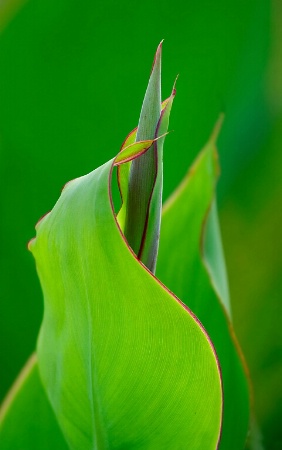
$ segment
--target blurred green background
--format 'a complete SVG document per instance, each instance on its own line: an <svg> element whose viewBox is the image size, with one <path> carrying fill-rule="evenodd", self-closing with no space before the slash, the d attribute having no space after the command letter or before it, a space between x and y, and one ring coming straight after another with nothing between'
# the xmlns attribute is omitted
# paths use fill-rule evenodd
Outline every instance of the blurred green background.
<svg viewBox="0 0 282 450"><path fill-rule="evenodd" d="M164 168L165 172L164 198L174 189L207 139L220 112L224 110L226 117L219 141L219 148L222 173L218 189L221 222L231 293L235 328L248 363L253 385L255 410L263 436L265 449L282 449L282 298L282 240L280 234L282 214L282 185L281 181L282 153L282 4L280 0L240 0L236 2L181 0L158 2L147 0L141 2L88 0L1 0L0 5L0 212L1 247L0 256L0 399L4 395L34 347L42 315L42 297L32 257L25 245L34 235L34 226L39 217L52 208L65 182L88 172L116 155L126 134L136 126L156 47L161 39L165 38L163 50L163 99L169 95L176 75L180 73L170 127L176 131L166 139Z"/></svg>

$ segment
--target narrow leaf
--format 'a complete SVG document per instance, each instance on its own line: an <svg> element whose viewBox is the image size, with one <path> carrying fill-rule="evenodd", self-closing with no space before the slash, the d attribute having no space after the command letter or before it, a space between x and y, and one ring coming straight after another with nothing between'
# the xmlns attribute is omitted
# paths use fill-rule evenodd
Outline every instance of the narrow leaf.
<svg viewBox="0 0 282 450"><path fill-rule="evenodd" d="M138 257L154 274L156 266L160 234L162 203L163 175L163 151L164 137L161 137L161 139L154 142L154 146L155 158L157 165L156 177L155 178L154 185L148 205L145 223L140 247ZM166 102L161 114L156 130L156 138L162 136L167 132L170 114L173 102L176 92L174 86L171 95Z"/></svg>
<svg viewBox="0 0 282 450"><path fill-rule="evenodd" d="M127 201L129 180L129 176L130 172L131 162L118 165L117 170L117 179L121 197L122 205L117 215L117 220L121 229L124 234L126 212L127 210ZM124 141L121 147L120 151L132 144L136 141L137 127L131 131ZM162 111L166 107L172 96L163 101L161 107Z"/></svg>
<svg viewBox="0 0 282 450"><path fill-rule="evenodd" d="M148 219L147 214L149 205L157 174L158 165L156 159L156 154L152 147L147 153L133 161L130 168L126 211L124 227L124 234L129 244L137 256L139 254L145 227ZM156 128L160 118L161 108L161 56L162 42L158 48L156 53L152 71L142 107L136 136L136 140L146 140L155 138ZM154 268L148 267L152 270ZM146 261L142 261L146 264Z"/></svg>

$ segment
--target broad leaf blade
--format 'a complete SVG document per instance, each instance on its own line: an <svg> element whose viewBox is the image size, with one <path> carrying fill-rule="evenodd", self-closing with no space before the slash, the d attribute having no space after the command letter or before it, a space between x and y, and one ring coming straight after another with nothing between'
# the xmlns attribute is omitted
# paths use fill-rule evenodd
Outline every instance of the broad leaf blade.
<svg viewBox="0 0 282 450"><path fill-rule="evenodd" d="M109 192L112 161L93 172L68 184L54 208L37 226L37 237L29 245L35 257L44 295L45 309L38 345L40 371L60 425L71 448L76 449L102 449L111 448L150 449L165 448L214 449L218 442L221 424L222 404L220 374L213 348L203 328L187 308L162 286L131 252L118 228L113 212Z"/></svg>
<svg viewBox="0 0 282 450"><path fill-rule="evenodd" d="M27 363L1 408L0 415L0 446L1 450L48 450L52 449L57 450L67 450L68 447L61 433L41 382L39 375L36 357L34 354Z"/></svg>
<svg viewBox="0 0 282 450"><path fill-rule="evenodd" d="M215 218L208 218L209 212L214 199L216 182L218 174L217 157L214 136L198 157L181 185L168 201L164 208L162 220L161 238L157 270L157 276L163 282L180 298L184 301L199 318L212 338L220 361L223 380L224 404L223 427L220 448L228 450L243 448L246 438L249 421L249 401L248 384L240 355L240 351L226 309L217 294L225 291L223 286L217 287L220 279L213 276L217 269L213 266L214 262L211 257L214 253L210 242L208 247L201 249L204 236L206 220L210 221L208 234L205 238L206 243L209 239L218 240L219 235ZM213 248L218 249L220 244L213 241ZM217 255L217 259L222 265L221 254ZM212 213L217 214L213 208Z"/></svg>

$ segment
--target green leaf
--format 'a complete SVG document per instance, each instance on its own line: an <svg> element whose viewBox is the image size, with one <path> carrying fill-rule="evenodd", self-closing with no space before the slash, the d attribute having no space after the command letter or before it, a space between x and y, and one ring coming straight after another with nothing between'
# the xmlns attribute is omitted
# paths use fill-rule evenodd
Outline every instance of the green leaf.
<svg viewBox="0 0 282 450"><path fill-rule="evenodd" d="M156 132L156 137L161 139L155 141L154 144L155 157L157 166L157 171L149 203L144 230L138 256L141 261L145 263L148 268L154 273L155 273L159 243L161 219L162 203L163 177L163 152L164 136L168 128L171 109L176 92L174 86L170 97L165 101L157 127Z"/></svg>
<svg viewBox="0 0 282 450"><path fill-rule="evenodd" d="M130 169L131 165L131 161L127 162L117 166L117 179L121 197L122 205L117 215L117 220L122 231L124 232L125 224L125 220L127 212L127 205L128 189ZM120 153L127 147L131 146L136 140L137 130L136 126L129 134L124 141L120 149ZM173 91L170 97L163 101L161 105L161 119L163 116L163 111L168 105L168 103L171 103L175 94L175 91L173 87ZM166 122L167 126L165 127L165 133L168 127L168 122ZM160 150L162 153L162 145ZM168 109L170 112L171 106ZM157 160L160 161L161 157Z"/></svg>
<svg viewBox="0 0 282 450"><path fill-rule="evenodd" d="M124 231L125 223L127 210L126 205L127 207L128 186L131 163L131 160L130 162L122 164L117 167L117 181L120 192L121 199L122 203L121 207L117 215L117 221L123 233ZM130 145L131 145L136 141L137 127L131 131L124 141L121 147L120 152L125 148Z"/></svg>
<svg viewBox="0 0 282 450"><path fill-rule="evenodd" d="M205 331L194 315L147 270L132 253L119 229L113 212L110 194L110 182L114 159L85 176L67 184L53 210L37 224L37 236L29 245L34 256L44 295L44 316L38 343L38 357L41 376L61 428L71 449L161 449L169 448L216 449L221 427L222 401L220 372L213 347Z"/></svg>
<svg viewBox="0 0 282 450"><path fill-rule="evenodd" d="M231 320L231 309L229 291L228 282L223 251L220 232L216 200L214 199L211 203L204 229L202 247L202 252L206 268L209 275L215 291L222 302L229 317Z"/></svg>
<svg viewBox="0 0 282 450"><path fill-rule="evenodd" d="M156 141L160 139L164 139L164 138L167 133L157 136L155 139L140 141L135 142L125 147L123 147L114 160L114 165L117 166L121 164L127 163L142 155L146 153L147 150L151 147L153 143L158 142Z"/></svg>
<svg viewBox="0 0 282 450"><path fill-rule="evenodd" d="M229 2L219 0L215 2L185 2L181 0L166 3L165 7L156 2L145 0L134 4L134 26L130 34L120 31L128 28L128 18L132 16L133 2L82 2L80 9L77 2L66 0L29 0L0 35L0 124L1 158L0 169L1 191L1 281L0 286L1 312L0 365L1 369L0 396L2 397L33 346L42 314L41 292L33 269L32 260L26 252L25 245L32 232L34 220L52 207L60 188L66 181L113 157L113 146L103 146L104 136L110 134L111 143L120 143L127 129L135 124L140 109L135 98L142 98L142 86L147 75L149 62L148 51L160 38L160 31L166 35L167 83L163 88L165 93L170 88L169 81L176 71L181 73L180 87L181 91L174 114L177 131L168 144L165 160L164 198L171 192L209 131L215 115L226 104L228 112L221 142L224 181L221 188L228 186L252 150L261 148L259 135L263 134L269 120L276 121L271 107L267 107L267 118L265 112L267 102L265 68L269 69L270 35L270 0ZM271 280L268 285L273 289L264 297L278 300L271 308L254 306L251 315L261 311L261 315L272 313L266 334L256 331L267 324L258 321L250 334L243 335L247 344L257 342L258 335L262 337L256 349L249 350L250 355L256 354L258 380L265 376L266 381L259 391L259 405L264 416L272 408L278 407L273 394L269 395L270 386L275 394L281 378L270 384L266 372L260 365L260 344L271 335L274 349L282 339L272 321L280 318L281 285ZM234 254L239 267L234 269L234 285L239 301L246 304L262 295L263 288L250 294L246 292L245 285L249 283L240 261L245 261L245 248L242 243L244 257ZM282 39L272 29L271 36L276 38L277 70L280 66ZM258 186L272 186L272 170L262 184L259 176L255 176ZM148 22L148 10L154 23L148 32L144 24ZM267 248L268 236L262 234L257 242L264 242ZM244 196L247 192L241 181L237 186ZM248 230L246 245L252 242L252 231ZM237 283L237 269L242 270L242 281ZM273 13L280 29L281 20L278 13ZM282 77L276 69L277 87ZM258 257L252 266L252 277L257 266ZM248 253L257 255L257 244ZM270 215L269 223L280 223ZM251 205L255 206L258 196L254 195ZM281 432L280 423L277 419L276 431ZM263 150L271 161L269 148ZM272 275L274 262L269 261ZM273 435L273 428L269 427L269 436ZM176 161L174 147L179 151ZM279 140L275 148L282 148ZM239 238L245 234L240 229ZM276 414L281 418L281 408ZM259 230L261 224L253 224ZM270 425L274 423L270 415Z"/></svg>
<svg viewBox="0 0 282 450"><path fill-rule="evenodd" d="M281 426L282 408L282 373L282 329L281 325L282 309L282 241L280 237L281 231L281 205L282 191L281 187L282 147L282 113L275 126L263 144L258 153L241 173L233 187L228 200L221 209L221 218L223 235L226 251L233 309L234 325L248 363L252 381L254 400L254 412L263 437L263 445L265 449L282 449L282 430Z"/></svg>
<svg viewBox="0 0 282 450"><path fill-rule="evenodd" d="M159 279L191 308L203 324L211 337L216 349L222 371L224 403L223 425L220 449L237 450L244 447L249 423L249 400L248 385L239 347L230 321L227 307L228 303L227 284L225 278L225 271L220 239L215 202L215 187L218 174L217 156L215 146L215 134L197 158L183 182L164 207L162 220L161 237L157 270L157 275ZM224 299L219 297L223 293Z"/></svg>
<svg viewBox="0 0 282 450"><path fill-rule="evenodd" d="M138 254L138 258L154 273L156 264L156 259L158 251L162 201L163 167L163 150L164 138L167 133L171 108L176 92L175 87L173 87L172 92L169 98L162 102L162 109L159 121L156 128L153 151L155 156L155 164L157 165L153 187L148 201L146 217L142 238ZM117 219L122 231L124 231L126 217L129 217L127 204L130 175L130 164L123 164L118 171L118 182L122 200L122 206L118 214ZM131 148L134 144L129 145L128 144L136 135L137 128L128 135L117 158L125 151L123 149L126 144L125 150Z"/></svg>
<svg viewBox="0 0 282 450"><path fill-rule="evenodd" d="M137 156L138 156L146 152L151 146L154 140L144 140L146 141L141 141L135 142L122 149L118 154L115 159L115 165L123 164L124 163L129 162Z"/></svg>
<svg viewBox="0 0 282 450"><path fill-rule="evenodd" d="M156 145L143 155L134 160L130 167L128 183L128 191L126 201L126 211L124 223L124 234L130 246L141 261L154 273L155 269L158 247L161 210L162 186L162 166L158 161L162 161L162 150ZM136 135L136 140L145 140L152 139L157 136L157 131L161 113L161 58L162 42L157 49L149 82L145 95L142 107ZM154 235L150 241L153 245L149 252L143 253L147 230L149 223ZM149 214L150 206L152 201L158 202L154 205L156 212L152 215ZM159 177L160 182L156 182Z"/></svg>
<svg viewBox="0 0 282 450"><path fill-rule="evenodd" d="M34 354L29 360L16 381L3 404L0 411L0 446L1 450L48 450L52 449L57 450L67 450L68 448L59 428L55 417L45 393L39 375L36 357Z"/></svg>

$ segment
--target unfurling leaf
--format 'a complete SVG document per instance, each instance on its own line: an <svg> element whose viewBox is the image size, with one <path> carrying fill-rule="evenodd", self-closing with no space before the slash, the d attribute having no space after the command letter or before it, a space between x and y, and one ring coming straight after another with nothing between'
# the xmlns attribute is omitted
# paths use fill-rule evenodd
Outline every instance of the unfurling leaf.
<svg viewBox="0 0 282 450"><path fill-rule="evenodd" d="M153 273L155 272L159 241L162 200L163 168L162 163L164 138L156 140L150 149L143 155L133 160L131 165L126 169L122 175L125 179L123 190L127 192L121 196L124 204L122 214L122 229L129 244L138 257ZM169 116L175 92L175 88L162 109L161 98L161 57L162 43L160 43L156 53L150 78L143 103L138 126L136 130L136 141L158 138L167 132L169 121ZM134 138L132 133L129 138Z"/></svg>

